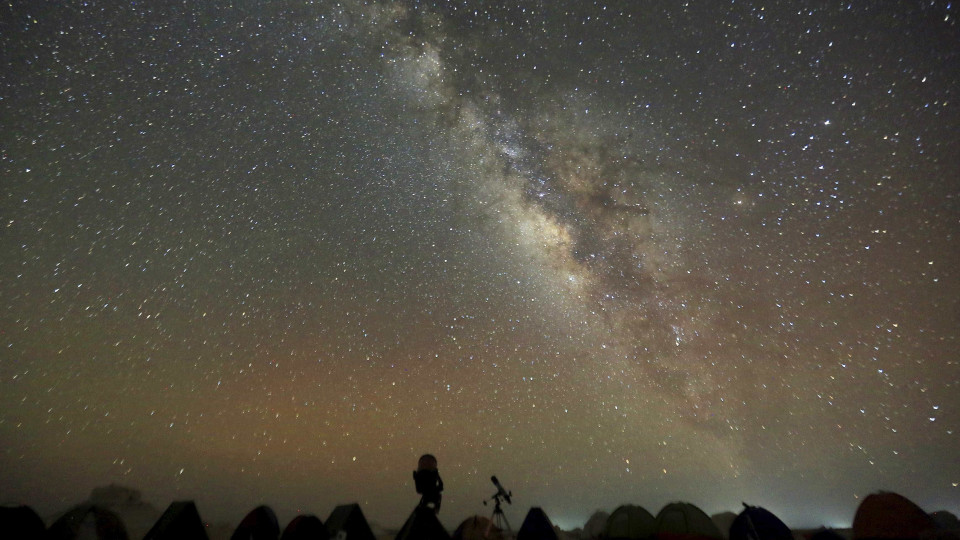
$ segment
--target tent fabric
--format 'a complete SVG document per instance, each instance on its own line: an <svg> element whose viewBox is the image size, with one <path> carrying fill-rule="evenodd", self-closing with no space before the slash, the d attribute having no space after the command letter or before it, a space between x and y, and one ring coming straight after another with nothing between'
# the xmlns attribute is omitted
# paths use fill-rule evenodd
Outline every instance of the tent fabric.
<svg viewBox="0 0 960 540"><path fill-rule="evenodd" d="M711 520L722 534L729 539L729 535L730 529L734 521L738 516L738 514L733 512L726 511L710 515Z"/></svg>
<svg viewBox="0 0 960 540"><path fill-rule="evenodd" d="M433 509L426 507L417 507L411 514L395 537L396 540L450 540L450 536L439 521Z"/></svg>
<svg viewBox="0 0 960 540"><path fill-rule="evenodd" d="M281 536L281 540L327 540L329 536L327 529L320 519L313 515L298 515L288 523Z"/></svg>
<svg viewBox="0 0 960 540"><path fill-rule="evenodd" d="M493 524L491 520L485 517L477 515L463 521L457 528L452 536L453 540L504 540L504 536L501 530Z"/></svg>
<svg viewBox="0 0 960 540"><path fill-rule="evenodd" d="M652 538L656 532L656 520L645 508L635 505L627 504L620 506L611 513L606 522L604 537L610 540L638 540Z"/></svg>
<svg viewBox="0 0 960 540"><path fill-rule="evenodd" d="M551 522L544 511L539 507L532 507L528 512L517 535L517 540L558 540L558 536Z"/></svg>
<svg viewBox="0 0 960 540"><path fill-rule="evenodd" d="M939 529L954 531L960 530L960 520L958 520L957 516L946 510L940 510L931 513L930 516Z"/></svg>
<svg viewBox="0 0 960 540"><path fill-rule="evenodd" d="M0 507L0 534L5 538L12 540L23 540L39 538L44 535L46 528L44 522L34 510L27 506L20 506L16 507Z"/></svg>
<svg viewBox="0 0 960 540"><path fill-rule="evenodd" d="M667 505L661 509L656 518L656 537L661 540L723 540L724 537L707 514L693 504L682 502L675 502Z"/></svg>
<svg viewBox="0 0 960 540"><path fill-rule="evenodd" d="M208 536L204 525L193 501L177 501L170 504L163 514L145 536L143 540L207 540Z"/></svg>
<svg viewBox="0 0 960 540"><path fill-rule="evenodd" d="M606 534L607 524L610 514L602 510L598 510L592 514L582 528L581 540L597 540L601 538Z"/></svg>
<svg viewBox="0 0 960 540"><path fill-rule="evenodd" d="M879 492L867 496L861 503L856 512L853 523L853 536L854 540L873 539L915 539L927 532L936 530L936 525L931 517L914 503L899 494L888 492Z"/></svg>
<svg viewBox="0 0 960 540"><path fill-rule="evenodd" d="M326 526L331 538L336 538L340 536L344 536L349 540L376 540L375 536L372 531L367 521L358 504L341 505L336 507L326 521Z"/></svg>
<svg viewBox="0 0 960 540"><path fill-rule="evenodd" d="M731 525L729 531L729 540L793 540L792 532L779 518L764 508L745 505L744 509L736 518Z"/></svg>
<svg viewBox="0 0 960 540"><path fill-rule="evenodd" d="M74 508L55 521L47 532L46 538L50 540L72 540L80 538L94 538L100 540L128 540L126 529L121 519L111 511L96 505L85 504Z"/></svg>
<svg viewBox="0 0 960 540"><path fill-rule="evenodd" d="M277 540L280 534L279 523L275 514L269 506L261 505L250 511L238 526L232 535L230 540Z"/></svg>

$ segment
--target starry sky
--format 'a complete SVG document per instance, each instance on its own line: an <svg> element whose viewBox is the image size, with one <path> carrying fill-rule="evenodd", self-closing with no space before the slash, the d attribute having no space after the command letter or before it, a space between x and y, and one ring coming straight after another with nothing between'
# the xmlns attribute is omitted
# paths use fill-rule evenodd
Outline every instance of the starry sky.
<svg viewBox="0 0 960 540"><path fill-rule="evenodd" d="M474 513L489 514L493 473L516 495L506 515L518 526L528 506L541 506L561 527L581 526L593 511L632 501L654 512L673 499L691 501L710 513L739 508L741 500L767 507L793 527L850 523L859 500L877 489L897 490L927 510L960 510L960 270L960 39L956 6L947 1L393 2L379 1L161 2L9 2L0 18L0 502L30 504L46 516L85 499L92 488L114 482L134 487L159 509L176 499L195 499L205 520L237 521L256 504L270 504L284 521L299 511L325 516L338 503L359 501L370 521L398 526L418 501L411 474L421 453L435 453L446 488L441 519L450 528Z"/></svg>

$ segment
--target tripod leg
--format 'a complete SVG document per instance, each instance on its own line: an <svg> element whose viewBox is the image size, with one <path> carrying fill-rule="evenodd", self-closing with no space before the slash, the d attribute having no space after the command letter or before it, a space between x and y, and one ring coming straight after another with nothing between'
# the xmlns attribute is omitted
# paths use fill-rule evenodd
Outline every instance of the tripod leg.
<svg viewBox="0 0 960 540"><path fill-rule="evenodd" d="M491 525L495 524L498 529L502 532L508 533L512 533L512 530L508 521L502 509L496 508L491 519Z"/></svg>

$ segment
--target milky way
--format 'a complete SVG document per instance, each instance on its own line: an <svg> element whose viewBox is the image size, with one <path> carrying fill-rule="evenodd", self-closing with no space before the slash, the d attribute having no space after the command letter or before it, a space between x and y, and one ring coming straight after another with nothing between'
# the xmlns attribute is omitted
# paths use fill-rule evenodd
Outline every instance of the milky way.
<svg viewBox="0 0 960 540"><path fill-rule="evenodd" d="M563 527L580 526L592 512L632 501L654 511L670 500L690 500L710 512L737 509L741 500L768 506L793 526L849 523L861 497L880 488L902 492L928 510L958 510L958 248L957 25L950 2L865 7L844 3L524 3L490 6L477 3L363 2L284 2L260 7L159 5L7 7L2 34L2 207L0 406L0 499L34 505L49 517L109 482L133 486L161 508L174 499L195 498L205 519L234 521L259 502L273 505L284 520L301 510L324 516L339 502L358 500L372 521L398 525L417 501L409 474L422 452L436 453L446 486L443 519L449 527L483 508L493 473L517 496L508 514L517 523L529 506L541 506Z"/></svg>

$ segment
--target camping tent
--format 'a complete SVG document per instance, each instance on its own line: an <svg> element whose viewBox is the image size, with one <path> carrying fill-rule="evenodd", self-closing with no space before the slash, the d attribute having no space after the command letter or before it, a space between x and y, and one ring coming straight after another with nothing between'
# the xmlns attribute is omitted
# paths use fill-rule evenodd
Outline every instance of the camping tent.
<svg viewBox="0 0 960 540"><path fill-rule="evenodd" d="M725 538L729 538L729 534L730 528L736 518L737 518L738 514L728 511L722 512L710 515L711 520L715 525L719 531L723 534Z"/></svg>
<svg viewBox="0 0 960 540"><path fill-rule="evenodd" d="M206 530L193 501L177 501L170 504L163 514L145 536L143 540L207 540L208 536Z"/></svg>
<svg viewBox="0 0 960 540"><path fill-rule="evenodd" d="M957 516L946 510L940 510L931 513L930 516L939 529L953 531L960 531L960 520L958 520Z"/></svg>
<svg viewBox="0 0 960 540"><path fill-rule="evenodd" d="M532 507L526 516L517 535L517 540L558 540L558 536L551 522L543 510L539 507Z"/></svg>
<svg viewBox="0 0 960 540"><path fill-rule="evenodd" d="M736 518L730 526L729 535L729 540L793 540L793 535L789 528L778 518L774 514L763 508L744 505L744 509Z"/></svg>
<svg viewBox="0 0 960 540"><path fill-rule="evenodd" d="M709 516L693 504L682 502L675 502L667 505L657 514L656 523L657 538L661 540L723 540L723 536Z"/></svg>
<svg viewBox="0 0 960 540"><path fill-rule="evenodd" d="M330 537L326 528L318 517L311 515L298 515L288 523L281 536L281 540L326 540Z"/></svg>
<svg viewBox="0 0 960 540"><path fill-rule="evenodd" d="M607 521L610 516L610 514L602 510L596 510L590 517L584 525L582 529L581 538L583 540L597 540L605 535L607 526Z"/></svg>
<svg viewBox="0 0 960 540"><path fill-rule="evenodd" d="M124 524L116 514L99 506L86 504L74 508L55 521L48 530L46 538L50 540L73 540L79 538L94 538L100 540L127 540L128 536Z"/></svg>
<svg viewBox="0 0 960 540"><path fill-rule="evenodd" d="M376 539L368 523L358 504L354 504L342 505L335 508L326 521L326 526L331 538L336 538L339 536L344 536L349 540L376 540Z"/></svg>
<svg viewBox="0 0 960 540"><path fill-rule="evenodd" d="M618 507L607 519L604 533L604 537L610 540L636 540L652 538L656 531L656 520L645 508L636 505L626 504Z"/></svg>
<svg viewBox="0 0 960 540"><path fill-rule="evenodd" d="M0 507L0 536L11 540L32 539L39 538L44 535L46 528L43 521L32 508L25 506L19 506L17 507Z"/></svg>
<svg viewBox="0 0 960 540"><path fill-rule="evenodd" d="M919 538L923 533L935 530L936 526L932 518L915 504L899 494L888 492L879 492L867 496L861 503L856 512L853 523L853 536L855 540L874 539L912 539Z"/></svg>
<svg viewBox="0 0 960 540"><path fill-rule="evenodd" d="M431 508L423 506L418 506L411 514L395 538L397 540L450 540L450 536L438 520L435 511Z"/></svg>
<svg viewBox="0 0 960 540"><path fill-rule="evenodd" d="M250 511L238 526L232 535L230 540L277 540L280 533L278 521L272 509L264 505L262 505Z"/></svg>
<svg viewBox="0 0 960 540"><path fill-rule="evenodd" d="M494 525L491 520L485 517L477 515L463 521L457 528L453 534L453 540L503 540L504 536L501 530Z"/></svg>

